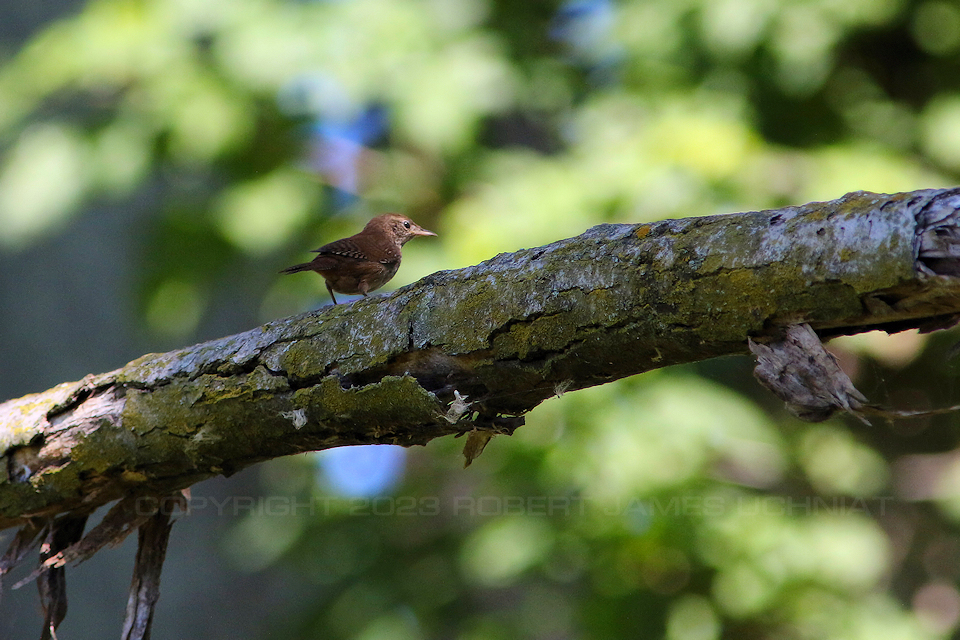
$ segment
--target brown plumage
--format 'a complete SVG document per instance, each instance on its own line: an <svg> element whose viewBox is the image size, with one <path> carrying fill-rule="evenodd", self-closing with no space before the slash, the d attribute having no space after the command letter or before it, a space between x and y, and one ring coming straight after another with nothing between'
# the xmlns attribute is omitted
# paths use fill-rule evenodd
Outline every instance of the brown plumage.
<svg viewBox="0 0 960 640"><path fill-rule="evenodd" d="M436 236L436 234L420 227L407 217L396 213L385 213L370 220L361 232L350 237L335 241L314 250L318 255L310 262L298 264L285 269L280 273L294 273L302 271L314 271L323 276L332 299L337 304L334 292L366 295L382 286L396 274L401 261L401 247L415 236Z"/></svg>

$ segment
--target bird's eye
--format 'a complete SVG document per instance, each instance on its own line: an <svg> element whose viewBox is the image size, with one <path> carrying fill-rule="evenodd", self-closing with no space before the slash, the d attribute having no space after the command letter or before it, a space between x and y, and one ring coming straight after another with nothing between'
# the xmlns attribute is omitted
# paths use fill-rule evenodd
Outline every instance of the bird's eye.
<svg viewBox="0 0 960 640"><path fill-rule="evenodd" d="M405 221L404 220L403 225L406 229L410 229L411 225L410 221Z"/></svg>

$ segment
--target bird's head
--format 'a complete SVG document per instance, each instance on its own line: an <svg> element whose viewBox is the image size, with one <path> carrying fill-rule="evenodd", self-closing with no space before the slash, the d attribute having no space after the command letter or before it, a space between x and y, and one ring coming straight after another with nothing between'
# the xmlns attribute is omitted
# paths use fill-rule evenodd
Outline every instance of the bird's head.
<svg viewBox="0 0 960 640"><path fill-rule="evenodd" d="M409 218L403 215L395 213L386 213L372 219L366 226L364 232L372 232L383 233L393 237L401 246L414 237L419 236L436 236L436 234L419 226Z"/></svg>

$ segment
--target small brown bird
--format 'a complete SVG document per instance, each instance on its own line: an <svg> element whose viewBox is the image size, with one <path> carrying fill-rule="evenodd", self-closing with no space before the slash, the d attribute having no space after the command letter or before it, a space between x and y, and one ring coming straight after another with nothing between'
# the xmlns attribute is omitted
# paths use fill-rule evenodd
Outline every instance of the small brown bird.
<svg viewBox="0 0 960 640"><path fill-rule="evenodd" d="M382 286L395 276L401 261L401 247L414 236L436 236L436 234L420 227L407 217L396 213L385 213L369 221L361 232L349 237L329 243L313 251L319 254L310 262L298 264L285 269L280 273L294 273L304 271L314 271L323 276L332 299L337 304L334 292L366 295Z"/></svg>

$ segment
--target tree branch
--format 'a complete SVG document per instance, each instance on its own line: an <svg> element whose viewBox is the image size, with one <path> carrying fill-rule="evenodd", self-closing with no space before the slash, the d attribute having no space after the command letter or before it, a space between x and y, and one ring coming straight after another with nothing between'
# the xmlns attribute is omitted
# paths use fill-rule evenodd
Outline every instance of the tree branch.
<svg viewBox="0 0 960 640"><path fill-rule="evenodd" d="M470 268L436 273L393 293L273 322L247 332L168 353L147 355L115 371L0 404L0 529L65 512L83 514L117 498L141 494L165 495L216 474L229 474L258 461L293 453L361 443L422 444L436 437L476 429L509 433L523 421L517 418L560 389L579 389L669 365L747 352L747 338L767 335L788 324L808 323L823 337L871 330L934 329L953 325L960 317L959 189L921 191L889 196L859 192L831 202L775 210L628 225L600 225L575 238L499 256ZM471 403L451 411L456 392Z"/></svg>

